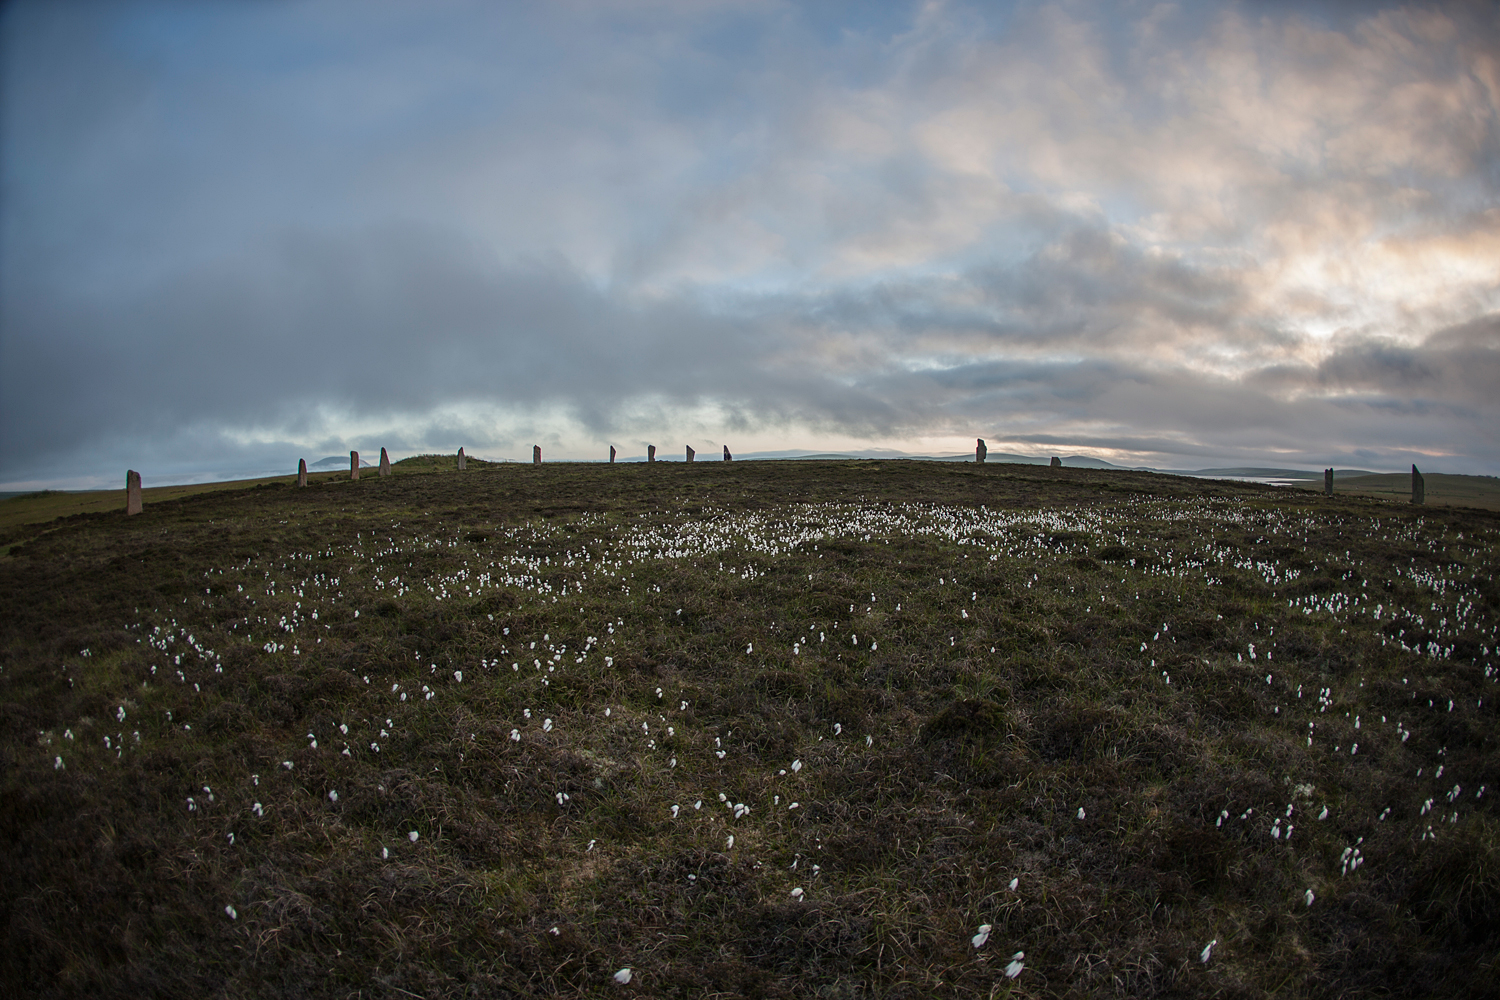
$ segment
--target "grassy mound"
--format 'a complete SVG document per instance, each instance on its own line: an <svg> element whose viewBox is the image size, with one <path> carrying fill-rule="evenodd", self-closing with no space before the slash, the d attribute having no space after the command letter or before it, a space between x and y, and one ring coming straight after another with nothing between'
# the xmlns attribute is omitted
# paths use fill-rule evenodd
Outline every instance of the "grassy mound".
<svg viewBox="0 0 1500 1000"><path fill-rule="evenodd" d="M391 464L394 472L424 472L457 471L457 454L422 454L402 459ZM466 455L466 471L484 469L496 467L504 463L491 462Z"/></svg>
<svg viewBox="0 0 1500 1000"><path fill-rule="evenodd" d="M1497 749L1497 515L1143 474L906 462L499 466L463 476L401 476L199 494L148 506L145 513L67 519L0 559L0 927L0 986L7 995L66 996L1187 996L1487 995L1500 942L1500 753Z"/></svg>

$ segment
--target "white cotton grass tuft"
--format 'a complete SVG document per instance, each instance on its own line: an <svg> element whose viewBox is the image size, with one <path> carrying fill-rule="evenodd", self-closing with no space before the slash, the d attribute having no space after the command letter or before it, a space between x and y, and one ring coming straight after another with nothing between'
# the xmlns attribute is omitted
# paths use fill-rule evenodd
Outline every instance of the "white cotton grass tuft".
<svg viewBox="0 0 1500 1000"><path fill-rule="evenodd" d="M409 832L408 837L410 842L415 843L419 840L420 834L416 829Z"/></svg>
<svg viewBox="0 0 1500 1000"><path fill-rule="evenodd" d="M1019 879L1018 877L1014 877L1009 884L1009 889L1013 892L1017 890Z"/></svg>
<svg viewBox="0 0 1500 1000"><path fill-rule="evenodd" d="M1016 979L1024 968L1024 961L1025 955L1023 951L1018 951L1013 955L1011 960L1006 967L1005 974L1009 979Z"/></svg>
<svg viewBox="0 0 1500 1000"><path fill-rule="evenodd" d="M805 893L801 887L797 887L792 889L790 894L793 899L799 902L803 900Z"/></svg>
<svg viewBox="0 0 1500 1000"><path fill-rule="evenodd" d="M972 946L976 949L983 947L987 942L991 933L992 925L988 924L980 925L976 934L972 936L971 941Z"/></svg>
<svg viewBox="0 0 1500 1000"><path fill-rule="evenodd" d="M1081 805L1075 817L1079 820L1084 820L1086 817L1085 809Z"/></svg>
<svg viewBox="0 0 1500 1000"><path fill-rule="evenodd" d="M224 911L230 920L237 920L237 912L235 908L232 904L226 904Z"/></svg>
<svg viewBox="0 0 1500 1000"><path fill-rule="evenodd" d="M1207 964L1211 957L1213 949L1217 943L1217 939L1213 939L1200 951L1200 963Z"/></svg>
<svg viewBox="0 0 1500 1000"><path fill-rule="evenodd" d="M1312 889L1307 889L1304 896L1306 906L1310 907L1316 899L1315 895Z"/></svg>
<svg viewBox="0 0 1500 1000"><path fill-rule="evenodd" d="M621 985L629 984L632 980L633 975L632 970L628 967L620 969L613 974L613 978L615 982Z"/></svg>

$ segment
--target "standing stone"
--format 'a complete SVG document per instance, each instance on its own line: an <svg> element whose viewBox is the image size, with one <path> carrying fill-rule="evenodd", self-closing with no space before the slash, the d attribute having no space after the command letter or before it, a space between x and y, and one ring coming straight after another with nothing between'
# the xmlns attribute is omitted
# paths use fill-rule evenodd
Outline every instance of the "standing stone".
<svg viewBox="0 0 1500 1000"><path fill-rule="evenodd" d="M977 439L976 454L976 462L981 464L985 462L987 454L987 449L984 439Z"/></svg>
<svg viewBox="0 0 1500 1000"><path fill-rule="evenodd" d="M127 480L126 515L134 515L142 513L141 475L133 470L127 470Z"/></svg>
<svg viewBox="0 0 1500 1000"><path fill-rule="evenodd" d="M351 481L357 481L359 478L359 455L357 451L350 451L351 463L351 468L350 477Z"/></svg>
<svg viewBox="0 0 1500 1000"><path fill-rule="evenodd" d="M686 446L686 463L693 463L695 456L695 450L690 446Z"/></svg>
<svg viewBox="0 0 1500 1000"><path fill-rule="evenodd" d="M648 445L647 459L649 464L655 462L656 447L653 445Z"/></svg>
<svg viewBox="0 0 1500 1000"><path fill-rule="evenodd" d="M457 454L457 469L460 471L466 471L466 455L463 447L460 447Z"/></svg>
<svg viewBox="0 0 1500 1000"><path fill-rule="evenodd" d="M299 459L298 476L297 483L298 487L307 487L307 469L305 459Z"/></svg>
<svg viewBox="0 0 1500 1000"><path fill-rule="evenodd" d="M1324 470L1324 489L1325 495L1333 495L1333 490L1334 470L1331 468Z"/></svg>
<svg viewBox="0 0 1500 1000"><path fill-rule="evenodd" d="M386 448L382 446L378 474L382 477L390 476L392 472L391 466Z"/></svg>
<svg viewBox="0 0 1500 1000"><path fill-rule="evenodd" d="M1425 504L1425 479L1413 463L1411 470L1412 504Z"/></svg>
<svg viewBox="0 0 1500 1000"><path fill-rule="evenodd" d="M616 460L616 449L614 446L610 446L609 453L609 460L610 464L615 464Z"/></svg>
<svg viewBox="0 0 1500 1000"><path fill-rule="evenodd" d="M1051 457L1050 468L1062 468L1062 463L1060 457Z"/></svg>
<svg viewBox="0 0 1500 1000"><path fill-rule="evenodd" d="M533 450L533 464L542 464L542 453L539 445L534 445Z"/></svg>
<svg viewBox="0 0 1500 1000"><path fill-rule="evenodd" d="M729 462L733 460L732 455L730 451L726 444L723 448L723 461Z"/></svg>

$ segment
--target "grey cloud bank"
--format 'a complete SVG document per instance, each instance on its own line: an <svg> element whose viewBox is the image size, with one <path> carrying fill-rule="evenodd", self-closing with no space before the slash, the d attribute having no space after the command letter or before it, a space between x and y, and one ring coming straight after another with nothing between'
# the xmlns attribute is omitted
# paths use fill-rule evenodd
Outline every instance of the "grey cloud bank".
<svg viewBox="0 0 1500 1000"><path fill-rule="evenodd" d="M353 448L527 457L534 442L559 459L685 439L700 451L862 447L961 452L982 435L994 451L1087 453L1126 465L1329 465L1500 474L1500 16L1488 5L1293 10L1284 6L900 5L831 9L750 2L509 8L481 4L13 5L2 17L5 131L0 139L0 486L112 484L127 464L162 478L255 472Z"/></svg>

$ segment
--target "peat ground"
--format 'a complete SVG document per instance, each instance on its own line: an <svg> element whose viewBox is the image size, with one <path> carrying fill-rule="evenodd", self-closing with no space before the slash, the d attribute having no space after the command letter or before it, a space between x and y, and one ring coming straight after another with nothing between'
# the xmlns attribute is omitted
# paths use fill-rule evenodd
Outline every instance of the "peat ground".
<svg viewBox="0 0 1500 1000"><path fill-rule="evenodd" d="M123 513L81 514L0 542L0 792L0 994L37 996L478 997L1492 996L1500 971L1500 749L1497 745L1500 514L1155 475L1001 465L866 461L507 466L197 493Z"/></svg>

